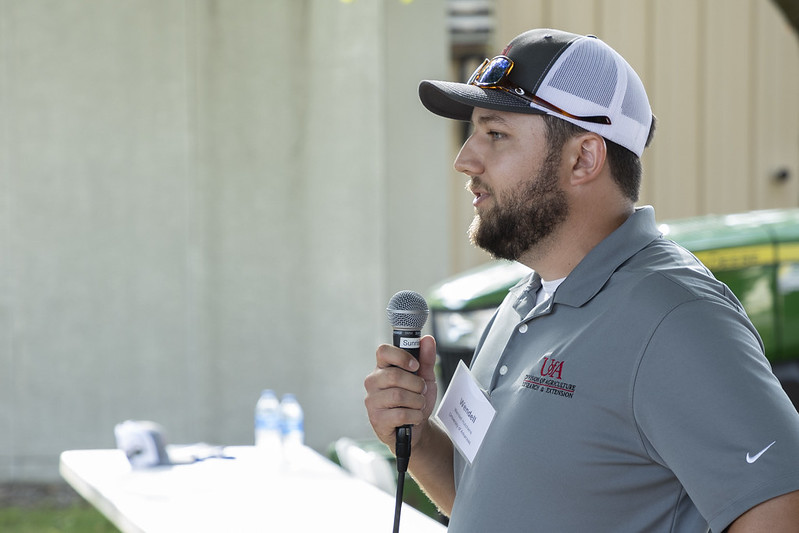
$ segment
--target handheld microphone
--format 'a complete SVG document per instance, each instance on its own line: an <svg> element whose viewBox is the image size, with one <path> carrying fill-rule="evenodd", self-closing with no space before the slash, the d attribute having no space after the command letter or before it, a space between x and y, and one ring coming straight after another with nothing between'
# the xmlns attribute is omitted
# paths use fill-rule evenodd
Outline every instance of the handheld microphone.
<svg viewBox="0 0 799 533"><path fill-rule="evenodd" d="M415 291L405 290L397 293L391 298L386 309L388 318L393 328L393 345L404 349L418 359L421 335L421 331L427 320L429 310L426 302L422 296Z"/></svg>
<svg viewBox="0 0 799 533"><path fill-rule="evenodd" d="M416 292L408 290L397 292L390 300L387 307L387 315L393 329L393 345L407 351L415 358L419 359L421 331L427 320L429 310L426 302L422 296ZM411 425L405 425L397 428L396 449L397 465L398 471L405 472L409 461L411 441Z"/></svg>
<svg viewBox="0 0 799 533"><path fill-rule="evenodd" d="M390 300L386 309L388 318L393 330L393 345L408 351L414 358L419 359L421 331L427 320L429 310L426 302L422 296L415 291L405 290L396 293ZM398 533L405 473L407 469L411 452L411 425L404 425L396 429L396 443L395 450L398 473L394 523L394 532Z"/></svg>

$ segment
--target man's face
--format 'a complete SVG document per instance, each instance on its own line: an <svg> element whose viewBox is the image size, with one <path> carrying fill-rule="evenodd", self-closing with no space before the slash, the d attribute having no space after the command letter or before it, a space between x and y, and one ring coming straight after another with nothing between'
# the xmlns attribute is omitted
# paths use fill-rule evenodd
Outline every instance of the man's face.
<svg viewBox="0 0 799 533"><path fill-rule="evenodd" d="M559 182L560 148L550 153L546 139L546 128L540 116L511 113L475 108L472 118L474 131L463 147L455 162L455 168L471 177L467 188L475 194L475 217L469 229L471 241L497 258L517 260L527 251L540 244L555 231L568 215L568 203Z"/></svg>

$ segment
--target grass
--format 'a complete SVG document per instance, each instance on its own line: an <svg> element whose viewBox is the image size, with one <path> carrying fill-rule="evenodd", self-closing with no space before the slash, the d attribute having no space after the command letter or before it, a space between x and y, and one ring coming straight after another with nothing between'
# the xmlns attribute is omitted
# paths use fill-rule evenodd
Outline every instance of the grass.
<svg viewBox="0 0 799 533"><path fill-rule="evenodd" d="M77 503L67 507L34 507L30 508L14 507L0 509L0 531L7 533L119 533L118 529L98 511L90 505L83 503Z"/></svg>
<svg viewBox="0 0 799 533"><path fill-rule="evenodd" d="M11 482L0 484L0 532L5 533L119 533L118 529L97 510L76 493L72 488L62 482L54 483L35 483Z"/></svg>

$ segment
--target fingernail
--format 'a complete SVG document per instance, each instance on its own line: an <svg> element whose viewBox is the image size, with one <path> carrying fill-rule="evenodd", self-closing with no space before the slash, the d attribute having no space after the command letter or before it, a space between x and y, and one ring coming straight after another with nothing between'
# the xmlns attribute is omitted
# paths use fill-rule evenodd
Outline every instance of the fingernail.
<svg viewBox="0 0 799 533"><path fill-rule="evenodd" d="M417 371L420 365L419 362L415 359L411 359L409 366L412 371Z"/></svg>

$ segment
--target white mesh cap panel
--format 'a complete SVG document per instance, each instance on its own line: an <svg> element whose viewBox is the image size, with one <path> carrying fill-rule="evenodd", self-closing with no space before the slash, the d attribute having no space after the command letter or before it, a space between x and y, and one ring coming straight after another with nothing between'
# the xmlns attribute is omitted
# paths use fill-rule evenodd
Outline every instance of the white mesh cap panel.
<svg viewBox="0 0 799 533"><path fill-rule="evenodd" d="M583 37L578 39L560 55L547 73L537 92L538 96L573 115L584 116L604 115L610 117L611 125L593 123L569 118L532 104L532 106L598 134L629 149L640 156L643 151L651 123L651 110L643 85L635 72L620 55L596 37Z"/></svg>
<svg viewBox="0 0 799 533"><path fill-rule="evenodd" d="M625 65L628 71L627 77L628 89L625 93L621 110L624 115L632 119L645 126L648 131L651 120L651 110L647 99L640 96L646 94L642 82L629 65Z"/></svg>
<svg viewBox="0 0 799 533"><path fill-rule="evenodd" d="M607 49L593 46L582 46L575 44L562 56L562 61L555 64L551 70L551 76L545 84L569 94L596 104L604 109L603 114L607 113L615 93L618 75L615 61Z"/></svg>

